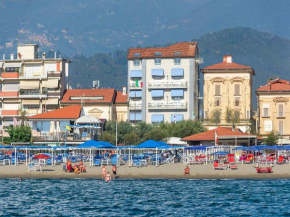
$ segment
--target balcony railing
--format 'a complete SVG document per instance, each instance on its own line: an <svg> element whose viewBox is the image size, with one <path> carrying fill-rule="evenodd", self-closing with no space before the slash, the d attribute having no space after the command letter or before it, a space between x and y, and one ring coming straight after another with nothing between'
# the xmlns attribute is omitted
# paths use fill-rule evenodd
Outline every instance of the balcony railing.
<svg viewBox="0 0 290 217"><path fill-rule="evenodd" d="M148 84L148 88L187 88L187 81L183 81L177 80L173 81L171 80L169 81L149 81Z"/></svg>
<svg viewBox="0 0 290 217"><path fill-rule="evenodd" d="M19 91L0 91L0 98L4 98L5 97L9 98L12 97L12 98L20 96L19 95Z"/></svg>
<svg viewBox="0 0 290 217"><path fill-rule="evenodd" d="M40 90L33 90L35 89L29 90L22 90L24 89L20 90L20 95L30 95L28 96L35 95L42 95L40 92Z"/></svg>
<svg viewBox="0 0 290 217"><path fill-rule="evenodd" d="M19 78L19 72L2 72L1 75L2 78Z"/></svg>
<svg viewBox="0 0 290 217"><path fill-rule="evenodd" d="M47 95L48 97L53 96L60 97L61 93L61 91L59 90L47 90Z"/></svg>
<svg viewBox="0 0 290 217"><path fill-rule="evenodd" d="M54 77L59 78L61 77L61 72L57 72L51 71L47 73L47 77L50 78Z"/></svg>
<svg viewBox="0 0 290 217"><path fill-rule="evenodd" d="M142 102L138 101L139 102L133 102L135 101L129 103L129 109L132 110L141 110L142 108Z"/></svg>
<svg viewBox="0 0 290 217"><path fill-rule="evenodd" d="M187 109L187 102L185 101L170 101L168 102L161 101L157 102L149 102L148 104L148 108L151 109Z"/></svg>
<svg viewBox="0 0 290 217"><path fill-rule="evenodd" d="M134 82L133 82L129 82L129 88L133 88L140 89L142 88L140 84L137 88L135 80Z"/></svg>
<svg viewBox="0 0 290 217"><path fill-rule="evenodd" d="M1 111L1 116L18 116L19 114L19 110L5 110L5 109Z"/></svg>
<svg viewBox="0 0 290 217"><path fill-rule="evenodd" d="M26 111L26 115L29 116L40 114L42 113L40 109L23 109Z"/></svg>

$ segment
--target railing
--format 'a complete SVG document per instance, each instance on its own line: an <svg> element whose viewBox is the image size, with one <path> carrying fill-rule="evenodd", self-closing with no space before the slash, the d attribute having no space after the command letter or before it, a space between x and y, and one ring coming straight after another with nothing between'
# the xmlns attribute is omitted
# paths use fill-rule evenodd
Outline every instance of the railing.
<svg viewBox="0 0 290 217"><path fill-rule="evenodd" d="M133 101L129 103L129 109L134 110L138 109L139 110L140 109L141 111L142 107L142 102L138 102L140 101L136 102Z"/></svg>
<svg viewBox="0 0 290 217"><path fill-rule="evenodd" d="M1 116L18 116L19 112L19 110L2 110L1 112Z"/></svg>
<svg viewBox="0 0 290 217"><path fill-rule="evenodd" d="M171 80L169 81L152 81L148 82L148 88L187 88L187 81L183 81L177 80L173 81Z"/></svg>
<svg viewBox="0 0 290 217"><path fill-rule="evenodd" d="M18 97L19 95L19 91L0 91L0 97Z"/></svg>
<svg viewBox="0 0 290 217"><path fill-rule="evenodd" d="M23 109L27 112L26 113L28 116L40 114L42 113L40 109Z"/></svg>
<svg viewBox="0 0 290 217"><path fill-rule="evenodd" d="M55 77L60 78L61 76L61 72L57 72L51 71L47 73L48 78Z"/></svg>
<svg viewBox="0 0 290 217"><path fill-rule="evenodd" d="M135 80L134 82L129 82L129 87L138 89L139 87L141 89L142 88L141 85L137 87L136 84Z"/></svg>
<svg viewBox="0 0 290 217"><path fill-rule="evenodd" d="M167 102L161 101L159 102L149 102L148 105L149 109L187 109L187 102L183 101L171 101Z"/></svg>
<svg viewBox="0 0 290 217"><path fill-rule="evenodd" d="M59 90L47 90L47 95L48 97L53 96L55 96L60 97L61 93L61 91Z"/></svg>
<svg viewBox="0 0 290 217"><path fill-rule="evenodd" d="M201 119L201 122L204 124L215 124L215 123L214 119L210 119L209 118L205 119ZM240 119L239 123L235 123L238 124L245 124L250 123L250 119ZM234 124L230 123L226 123L228 122L224 119L221 119L221 122L216 124L220 125L222 122L222 125L226 125L231 126Z"/></svg>
<svg viewBox="0 0 290 217"><path fill-rule="evenodd" d="M23 90L23 88L20 92L20 95L30 95L28 96L35 95L42 95L40 92L40 90Z"/></svg>
<svg viewBox="0 0 290 217"><path fill-rule="evenodd" d="M19 78L19 72L2 72L1 75L2 78Z"/></svg>

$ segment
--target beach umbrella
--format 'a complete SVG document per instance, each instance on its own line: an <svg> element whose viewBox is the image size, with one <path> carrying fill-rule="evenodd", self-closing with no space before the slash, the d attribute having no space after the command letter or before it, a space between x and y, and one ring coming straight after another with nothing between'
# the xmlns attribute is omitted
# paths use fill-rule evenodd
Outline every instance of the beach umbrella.
<svg viewBox="0 0 290 217"><path fill-rule="evenodd" d="M56 132L59 133L60 133L60 124L58 120L56 123Z"/></svg>
<svg viewBox="0 0 290 217"><path fill-rule="evenodd" d="M32 158L37 159L47 159L51 158L51 156L44 154L40 154L36 155Z"/></svg>
<svg viewBox="0 0 290 217"><path fill-rule="evenodd" d="M49 129L50 134L54 134L55 132L55 123L56 122L52 121L50 123L50 131Z"/></svg>

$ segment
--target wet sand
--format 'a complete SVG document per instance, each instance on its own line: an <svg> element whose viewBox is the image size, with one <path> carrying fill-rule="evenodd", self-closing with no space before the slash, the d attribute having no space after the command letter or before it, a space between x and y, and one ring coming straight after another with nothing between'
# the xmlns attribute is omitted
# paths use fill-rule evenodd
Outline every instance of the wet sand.
<svg viewBox="0 0 290 217"><path fill-rule="evenodd" d="M257 174L253 164L248 164L246 165L238 164L238 170L214 170L212 164L202 165L189 165L191 174L184 176L183 172L185 165L181 163L177 163L175 164L169 164L158 166L158 167L150 165L146 167L137 168L135 167L128 167L128 165L123 165L118 168L117 174L120 179L131 179L129 178L138 179L290 179L290 164L279 165L275 165L271 174ZM87 167L87 172L79 174L65 172L62 165L50 166L43 167L43 171L29 172L24 163L17 166L9 165L11 166L0 166L0 178L36 178L67 179L82 178L97 179L101 179L101 167ZM107 166L107 168L111 173L112 166ZM266 166L265 164L260 166Z"/></svg>

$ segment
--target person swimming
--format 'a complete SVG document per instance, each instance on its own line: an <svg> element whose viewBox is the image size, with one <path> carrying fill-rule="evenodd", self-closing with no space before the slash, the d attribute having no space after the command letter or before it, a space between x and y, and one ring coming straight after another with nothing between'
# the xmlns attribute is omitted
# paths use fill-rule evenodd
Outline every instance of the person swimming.
<svg viewBox="0 0 290 217"><path fill-rule="evenodd" d="M105 181L108 182L112 181L111 180L111 176L109 171L108 171L105 177Z"/></svg>
<svg viewBox="0 0 290 217"><path fill-rule="evenodd" d="M102 168L102 179L105 179L106 177L106 171L107 173L106 168L104 165Z"/></svg>

